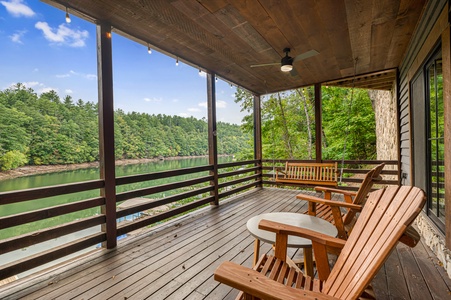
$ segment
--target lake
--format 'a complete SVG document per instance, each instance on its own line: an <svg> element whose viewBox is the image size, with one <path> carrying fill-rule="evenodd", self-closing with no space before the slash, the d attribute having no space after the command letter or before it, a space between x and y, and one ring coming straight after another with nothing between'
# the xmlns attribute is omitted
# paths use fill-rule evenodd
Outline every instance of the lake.
<svg viewBox="0 0 451 300"><path fill-rule="evenodd" d="M17 190L71 183L99 179L99 168L89 168L28 176L4 180L0 181L0 192ZM116 166L116 176L119 177L131 175L143 174L206 165L208 164L208 157L199 157L193 158L164 160L137 164L133 164ZM77 193L5 205L0 205L0 217L6 216L39 209L43 209L54 206L92 198L99 196L99 190L94 190ZM22 225L7 229L0 230L0 239L4 239L10 237L61 224L100 213L99 208L94 208ZM185 180L192 178L202 176L197 174L189 174L180 176L130 184L117 187L117 193L121 192ZM168 192L150 195L149 198L161 198L177 192L178 191L170 191ZM223 163L232 161L232 157L219 157L219 163Z"/></svg>

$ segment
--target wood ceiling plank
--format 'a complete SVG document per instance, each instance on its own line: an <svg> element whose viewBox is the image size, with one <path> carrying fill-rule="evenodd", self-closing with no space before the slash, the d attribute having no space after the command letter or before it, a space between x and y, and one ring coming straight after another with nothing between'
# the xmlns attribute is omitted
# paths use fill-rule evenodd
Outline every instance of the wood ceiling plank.
<svg viewBox="0 0 451 300"><path fill-rule="evenodd" d="M407 48L412 36L412 28L415 28L422 13L422 8L425 4L426 0L401 0L400 3L395 25L393 31L393 37L389 46L387 58L384 68L391 68L396 67L403 58L405 49Z"/></svg>
<svg viewBox="0 0 451 300"><path fill-rule="evenodd" d="M214 13L215 17L219 20L226 26L238 37L245 42L253 49L258 53L260 52L264 52L269 49L271 49L271 47L253 27L249 24L244 16L233 6L229 4L225 7Z"/></svg>
<svg viewBox="0 0 451 300"><path fill-rule="evenodd" d="M373 69L380 69L384 68L385 63L387 60L388 51L387 50L391 43L392 42L394 29L399 8L400 0L378 0L373 2L372 21L371 31L370 68Z"/></svg>
<svg viewBox="0 0 451 300"><path fill-rule="evenodd" d="M319 22L319 18L314 4L309 1L286 1L260 0L263 6L275 23L289 43L283 46L291 48L290 56L295 57L300 54L313 49L318 50L324 59L328 59L332 57L320 52L321 50L316 48L328 49L327 44L327 40L321 43L321 47L312 47L310 41L315 41L320 39L311 39L310 36L317 36L322 32L318 26L309 26ZM318 68L314 61L319 57L315 56L308 59L295 62L293 66L299 75L299 80L302 81L302 77L307 76L316 82L322 73ZM304 21L309 19L309 23ZM305 29L303 25L307 25Z"/></svg>
<svg viewBox="0 0 451 300"><path fill-rule="evenodd" d="M224 26L222 22L218 20L218 18L198 2L191 3L184 0L178 0L171 3L175 7L190 19L194 21L205 30L210 32L224 43L228 45L235 50L238 54L242 56L243 60L247 59L249 66L253 58L252 54L254 47L252 47L258 43L249 43L249 41L244 40L240 37L237 37L236 33L231 28ZM263 52L268 50L272 50L268 44L267 49L259 50Z"/></svg>
<svg viewBox="0 0 451 300"><path fill-rule="evenodd" d="M358 74L369 72L370 60L371 28L372 6L372 1L356 0L345 0L346 7L347 21L349 28L353 59L358 58L357 66L356 69Z"/></svg>
<svg viewBox="0 0 451 300"><path fill-rule="evenodd" d="M345 1L343 0L326 0L321 2L321 6L318 7L318 13L320 13L322 28L330 44L330 48L332 51L332 57L334 57L338 73L333 75L340 75L344 77L349 76L354 74L354 62L348 28ZM340 27L336 25L340 23Z"/></svg>
<svg viewBox="0 0 451 300"><path fill-rule="evenodd" d="M223 8L227 5L229 4L227 0L197 0L197 2L198 2L212 13L214 13ZM191 1L189 2L193 2L195 1Z"/></svg>
<svg viewBox="0 0 451 300"><path fill-rule="evenodd" d="M273 20L262 6L259 1L230 0L230 3L241 16L247 20L247 24L244 26L251 26L256 33L263 39L269 48L263 49L258 54L262 55L255 55L253 64L257 64L275 62L279 61L283 55L282 51L288 42L281 31L279 27L277 27ZM237 26L241 26L238 23Z"/></svg>

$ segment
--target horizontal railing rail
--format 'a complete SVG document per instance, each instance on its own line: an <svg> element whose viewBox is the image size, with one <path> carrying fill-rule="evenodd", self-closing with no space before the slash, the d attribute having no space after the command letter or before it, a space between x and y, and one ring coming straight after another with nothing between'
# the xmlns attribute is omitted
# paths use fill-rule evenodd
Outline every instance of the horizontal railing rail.
<svg viewBox="0 0 451 300"><path fill-rule="evenodd" d="M223 199L235 194L242 192L255 187L261 186L262 182L261 171L261 160L250 160L248 161L244 161L220 164L218 167L219 172L218 177L220 181L218 184L219 194L219 199ZM234 168L238 167L238 169Z"/></svg>
<svg viewBox="0 0 451 300"><path fill-rule="evenodd" d="M143 228L190 211L214 202L214 177L211 173L214 169L213 165L195 167L115 178L116 188L116 203L120 204L127 200L146 197L168 192L170 196L165 196L122 208L116 208L116 220L141 213L166 205L172 206L169 210L150 215L144 214L131 222L117 222L116 237L123 236L137 229ZM89 229L90 234L63 244L51 247L44 251L0 266L0 280L20 273L88 248L104 243L107 235L101 231L101 225L106 224L106 214L97 214L81 218L55 226L47 227L9 238L0 240L0 255L28 247ZM106 201L105 197L95 197L18 213L0 217L0 230L5 230L21 225L32 224L47 219L96 208L98 213ZM219 170L218 178L222 182L218 183L219 193L218 198L222 199L229 196L247 190L260 184L260 169L258 160L250 160L217 165ZM15 204L26 201L39 201L40 199L97 190L98 196L105 185L103 180L89 181L0 193L0 206ZM155 182L164 178L173 178L174 182L152 185L142 188L136 188L140 183ZM184 176L182 180L179 176ZM93 230L98 225L98 229Z"/></svg>

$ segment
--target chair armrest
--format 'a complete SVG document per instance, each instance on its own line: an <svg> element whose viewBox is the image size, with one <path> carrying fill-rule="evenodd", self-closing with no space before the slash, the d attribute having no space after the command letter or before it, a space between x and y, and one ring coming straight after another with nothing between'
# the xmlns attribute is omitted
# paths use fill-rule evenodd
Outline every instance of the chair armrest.
<svg viewBox="0 0 451 300"><path fill-rule="evenodd" d="M226 261L219 266L214 273L214 278L215 280L240 290L246 293L262 299L284 299L288 300L305 299L319 299L338 299L318 292L297 289L290 287L288 287L274 280L268 278L256 271L234 263Z"/></svg>
<svg viewBox="0 0 451 300"><path fill-rule="evenodd" d="M346 241L338 238L327 235L311 230L304 228L299 227L280 223L263 219L259 224L259 229L265 230L273 232L277 234L281 234L297 236L304 238L309 239L313 242L327 246L337 248L343 248Z"/></svg>
<svg viewBox="0 0 451 300"><path fill-rule="evenodd" d="M295 197L298 199L321 204L328 205L332 207L342 207L351 209L357 211L361 211L363 206L359 205L340 201L333 200L329 200L309 195L303 194L299 194Z"/></svg>
<svg viewBox="0 0 451 300"><path fill-rule="evenodd" d="M354 196L353 197L357 195L357 193L353 191L344 190L327 187L322 187L318 186L313 189L318 192L326 192L337 193L350 196Z"/></svg>

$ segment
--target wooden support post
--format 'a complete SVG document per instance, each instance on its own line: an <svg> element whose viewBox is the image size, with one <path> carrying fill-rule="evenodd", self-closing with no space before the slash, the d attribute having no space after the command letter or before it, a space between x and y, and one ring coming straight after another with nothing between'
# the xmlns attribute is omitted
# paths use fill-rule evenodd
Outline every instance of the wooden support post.
<svg viewBox="0 0 451 300"><path fill-rule="evenodd" d="M451 150L450 152L451 146L451 31L450 27L451 17L451 6L449 3L448 26L442 33L442 48L443 70L443 84L444 120L444 159L445 171L444 169L445 177L445 213L446 217L445 222L445 243L448 249L451 249Z"/></svg>
<svg viewBox="0 0 451 300"><path fill-rule="evenodd" d="M315 140L316 152L315 156L316 162L322 162L322 100L321 85L322 84L318 83L314 85L315 107L315 136L316 136Z"/></svg>
<svg viewBox="0 0 451 300"><path fill-rule="evenodd" d="M405 183L402 177L401 151L401 134L400 130L401 126L400 101L401 98L400 93L400 79L399 72L397 69L396 74L395 89L396 89L392 95L395 95L396 99L396 103L397 133L397 152L398 150L397 157L397 161L398 159L397 165L398 175L397 173L398 179L398 185L400 185L405 184Z"/></svg>
<svg viewBox="0 0 451 300"><path fill-rule="evenodd" d="M106 222L102 226L102 231L106 232L106 242L103 246L109 249L116 247L117 243L116 206L115 171L115 160L114 151L115 147L114 138L114 119L113 96L112 50L111 35L111 26L107 24L98 24L96 33L97 35L97 57L98 79L98 94L99 126L100 178L104 180L105 186L101 190L101 196L105 197L106 201L105 205L101 206L101 213L106 216Z"/></svg>
<svg viewBox="0 0 451 300"><path fill-rule="evenodd" d="M260 168L255 173L260 174L259 178L256 180L260 181L259 187L263 186L262 185L262 143L261 120L261 97L258 95L254 95L253 109L254 123L254 159L259 161L255 164Z"/></svg>
<svg viewBox="0 0 451 300"><path fill-rule="evenodd" d="M214 176L214 180L209 183L214 186L214 191L210 192L214 197L214 201L209 204L214 205L219 205L218 188L218 162L217 139L217 133L216 110L216 103L215 80L215 73L207 73L207 95L208 117L208 140L209 160L209 164L213 166L213 171L210 171L210 174Z"/></svg>

